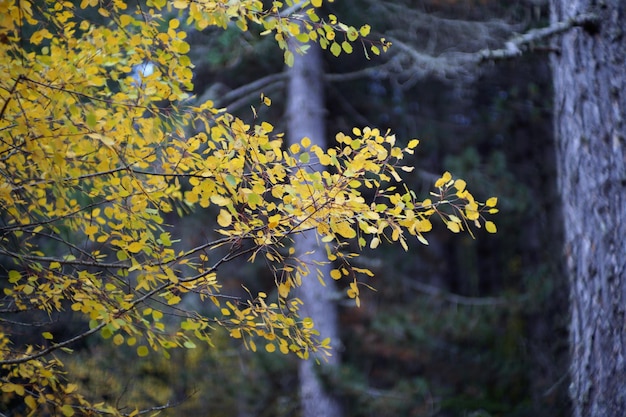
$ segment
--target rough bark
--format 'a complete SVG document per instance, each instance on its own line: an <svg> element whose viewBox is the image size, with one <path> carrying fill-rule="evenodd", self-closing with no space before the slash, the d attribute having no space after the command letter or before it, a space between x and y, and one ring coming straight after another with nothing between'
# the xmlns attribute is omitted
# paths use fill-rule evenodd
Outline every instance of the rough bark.
<svg viewBox="0 0 626 417"><path fill-rule="evenodd" d="M551 0L551 18L554 22L568 19L577 14L595 12L600 16L600 25L573 29L564 34L555 42L556 52L552 58L555 96L555 130L557 145L558 183L562 199L566 247L565 252L570 288L570 305L571 393L575 417L626 417L626 156L626 24L626 2L619 0L596 1L592 0Z"/></svg>
<svg viewBox="0 0 626 417"><path fill-rule="evenodd" d="M289 143L297 143L304 137L308 137L312 143L326 149L325 128L325 114L322 59L320 52L316 45L312 45L306 55L296 55L294 65L288 72L287 112L288 118L287 138ZM330 266L318 266L319 263L327 262L325 250L318 246L315 230L294 236L294 242L297 255L308 264L311 272L303 281L298 293L299 297L304 303L302 314L312 318L323 338L330 337L332 341L333 355L323 366L335 366L339 365L338 352L339 344L337 316L337 308L334 300L336 292L334 283L330 277ZM312 359L299 363L300 397L303 417L341 417L341 409L338 401L332 394L326 391L318 375L319 368ZM320 267L327 286L322 286L316 276L316 271Z"/></svg>

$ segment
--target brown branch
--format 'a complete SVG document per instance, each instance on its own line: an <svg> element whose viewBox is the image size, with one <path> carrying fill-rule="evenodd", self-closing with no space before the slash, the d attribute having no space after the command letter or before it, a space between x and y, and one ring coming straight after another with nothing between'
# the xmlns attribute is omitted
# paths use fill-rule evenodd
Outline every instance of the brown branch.
<svg viewBox="0 0 626 417"><path fill-rule="evenodd" d="M10 101L12 96L14 93L18 85L23 78L23 76L19 75L12 87L8 92L9 94L3 105L1 110L0 111L0 120L2 119Z"/></svg>
<svg viewBox="0 0 626 417"><path fill-rule="evenodd" d="M34 354L20 357L21 358L8 359L0 361L0 365L16 365L28 362L37 359L46 355L61 348L65 347L73 343L83 339L97 332L107 325L108 323L106 320L99 325L91 329L76 336L66 340L62 342L52 344L47 348L40 351Z"/></svg>
<svg viewBox="0 0 626 417"><path fill-rule="evenodd" d="M12 189L12 191L20 191L27 188L38 185L42 185L59 183L64 182L78 182L85 179L93 178L102 176L107 175L111 175L121 171L127 171L131 167L125 166L111 169L107 171L103 171L95 172L74 177L67 177L59 179L36 180L23 185L17 186ZM113 199L108 201L114 201Z"/></svg>
<svg viewBox="0 0 626 417"><path fill-rule="evenodd" d="M49 88L53 90L64 92L77 97L89 100L101 102L110 105L114 105L123 106L129 108L134 108L143 109L151 111L156 110L164 112L170 110L166 107L149 106L120 102L115 101L92 96L88 94L66 88L61 86L57 86L40 82L27 77L21 77L26 81L42 87Z"/></svg>
<svg viewBox="0 0 626 417"><path fill-rule="evenodd" d="M85 338L99 331L111 321L105 320L97 326L85 332L79 334L62 342L55 343L44 349L38 352L33 354L12 359L1 360L0 365L16 365L28 362L37 359ZM174 282L167 282L156 287L135 300L126 309L122 309L110 318L114 319L118 318L134 309L138 305L160 293L176 285ZM202 278L214 272L224 263L251 251L249 249L236 253L229 252L206 271L200 274L190 278L179 281L181 282L191 282Z"/></svg>
<svg viewBox="0 0 626 417"><path fill-rule="evenodd" d="M221 97L217 98L210 97L212 92L210 88L196 100L201 103L210 100L214 101L216 107L222 107L226 106L224 103L235 101L247 96L256 92L260 93L265 88L269 85L279 82L283 82L286 78L286 72L280 72L282 73L272 74L256 80L250 83L243 85L232 90L225 94Z"/></svg>

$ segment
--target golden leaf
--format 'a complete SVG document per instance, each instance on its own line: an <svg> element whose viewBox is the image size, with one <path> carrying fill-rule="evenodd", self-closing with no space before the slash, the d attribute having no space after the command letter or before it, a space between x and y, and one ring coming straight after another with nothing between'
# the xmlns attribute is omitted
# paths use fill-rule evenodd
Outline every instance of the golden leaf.
<svg viewBox="0 0 626 417"><path fill-rule="evenodd" d="M219 214L217 218L217 221L220 226L225 228L226 227L230 226L232 222L232 215L227 211L223 209L221 209Z"/></svg>

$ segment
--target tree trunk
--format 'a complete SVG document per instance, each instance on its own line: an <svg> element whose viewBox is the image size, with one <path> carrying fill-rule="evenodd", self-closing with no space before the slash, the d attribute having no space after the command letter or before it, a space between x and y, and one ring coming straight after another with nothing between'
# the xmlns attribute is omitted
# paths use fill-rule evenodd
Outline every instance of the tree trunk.
<svg viewBox="0 0 626 417"><path fill-rule="evenodd" d="M552 59L555 96L555 128L557 151L558 183L562 199L565 235L565 252L570 288L570 321L571 380L570 393L572 397L575 417L626 417L626 122L626 2L622 0L605 0L600 7L595 0L551 0L551 21L563 21L581 13L595 12L600 16L599 27L575 28L562 35L555 44L557 50Z"/></svg>
<svg viewBox="0 0 626 417"><path fill-rule="evenodd" d="M289 69L289 82L287 96L288 133L287 137L289 144L297 143L304 137L311 139L311 144L326 149L325 130L325 111L323 77L321 54L316 44L312 44L305 56L296 54L293 67ZM311 272L303 281L298 294L304 305L302 313L313 320L322 337L330 337L332 341L333 354L326 366L337 366L339 362L339 345L337 315L337 308L333 300L336 292L334 282L330 277L330 266L316 266L320 263L327 262L325 250L318 246L315 230L294 236L297 256L309 265ZM315 361L310 359L299 363L299 375L302 417L341 417L341 411L338 401L331 393L327 392L319 378ZM320 268L327 286L321 286L315 272Z"/></svg>

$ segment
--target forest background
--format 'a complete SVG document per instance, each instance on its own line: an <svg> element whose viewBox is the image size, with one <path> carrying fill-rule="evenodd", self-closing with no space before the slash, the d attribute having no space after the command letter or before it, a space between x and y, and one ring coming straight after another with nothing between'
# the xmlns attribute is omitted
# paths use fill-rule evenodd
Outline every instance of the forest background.
<svg viewBox="0 0 626 417"><path fill-rule="evenodd" d="M498 416L569 416L567 354L567 287L561 261L563 243L556 185L548 44L537 44L531 52L515 58L469 66L446 61L409 66L392 50L380 57L356 53L335 58L330 52L324 54L327 138L358 125L390 128L402 142L417 136L421 144L407 164L418 168L406 177L411 187L426 195L442 172L449 171L466 180L479 200L498 195L498 233L450 234L443 224L435 224L428 246L414 245L407 251L384 245L363 255L360 261L376 275L366 282L376 291L362 290L360 309L352 301L338 296L341 362L337 372L322 378L344 407L345 416ZM169 360L153 355L139 358L96 337L81 342L64 361L86 395L118 404L122 408L150 408L162 403L176 406L162 410L162 415L260 416L299 416L297 358L248 349L218 328L212 339L216 349L174 350ZM385 7L366 1L328 3L326 11L357 27L367 23L378 33L401 46L404 36L433 56L498 46L513 33L548 24L547 5L540 1L426 1L394 2ZM187 33L194 70L194 94L211 99L243 119L252 119L262 93L272 99L273 106L259 110L259 117L273 121L276 130L285 131L286 82L284 56L272 40L231 27ZM273 276L257 264L231 262L223 266L225 293L245 296L246 291L272 291ZM192 248L213 232L216 213L210 210L179 218L167 217ZM64 321L50 330L59 339L70 338L84 323ZM11 416L11 393L4 393L1 411Z"/></svg>
<svg viewBox="0 0 626 417"><path fill-rule="evenodd" d="M450 171L474 185L481 198L498 195L498 234L451 235L441 223L427 246L412 247L407 254L399 247L387 247L367 254L365 262L376 274L370 282L375 291L365 291L360 309L347 302L340 302L341 365L337 376L325 379L327 389L339 398L346 416L570 416L567 368L567 288L560 258L562 245L553 145L549 45L545 41L523 56L474 66L456 65L449 61L419 63L398 71L384 58L368 60L358 53L337 58L326 52L323 59L326 94L326 118L328 137L359 124L389 128L400 138L419 137L421 147L410 164L418 167L410 182L425 194L440 171ZM548 25L547 2L528 1L420 1L395 3L388 8L376 6L375 2L336 2L325 7L355 26L368 22L383 37L397 36L431 55L499 46L512 32ZM253 354L239 347L227 361L219 351L205 373L221 388L204 405L218 415L270 416L300 413L297 366L267 353ZM209 94L227 105L240 106L244 114L255 91L241 101L238 87L259 79L265 80L265 92L276 102L283 102L286 84L273 76L283 70L281 56L269 61L266 46L254 39L240 39L235 29L198 42L207 48L214 63L197 72L197 87L206 86ZM255 285L259 272L233 272L245 286ZM280 119L284 112L277 107L272 119ZM269 382L253 386L247 381ZM394 55L394 39L389 55Z"/></svg>

